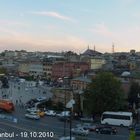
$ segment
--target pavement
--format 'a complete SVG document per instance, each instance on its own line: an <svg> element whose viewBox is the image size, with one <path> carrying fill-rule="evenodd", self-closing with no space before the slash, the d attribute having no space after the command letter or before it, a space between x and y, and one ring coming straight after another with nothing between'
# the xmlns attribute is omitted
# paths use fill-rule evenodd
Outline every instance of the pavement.
<svg viewBox="0 0 140 140"><path fill-rule="evenodd" d="M39 85L37 88L34 84L36 83L32 82L22 82L12 81L13 80L9 81L9 88L1 88L0 91L0 98L7 99L13 100L11 101L16 105L20 105L24 104L31 99L36 98L42 97L46 97L47 99L52 98L52 93L50 92L51 88L46 86L47 85Z"/></svg>
<svg viewBox="0 0 140 140"><path fill-rule="evenodd" d="M57 117L45 116L39 120L33 120L25 118L24 115L26 113L25 109L18 107L16 107L16 109L14 113L10 114L4 114L7 115L14 117L12 118L17 118L17 123L15 123L10 120L0 119L0 135L2 132L13 133L14 131L14 137L12 138L0 138L0 140L25 140L30 138L32 140L58 140L59 138L59 137L63 136L64 130L64 122L60 122ZM116 135L111 135L97 134L93 132L89 132L91 133L87 136L85 137L78 136L78 140L80 139L82 140L86 139L84 140L128 140L129 135L129 131L128 128L122 128L118 127L118 134ZM67 123L66 126L66 134L68 137L69 133L69 123ZM74 120L72 123L73 127L77 126L75 125L81 122L77 121ZM138 138L136 139L138 140Z"/></svg>

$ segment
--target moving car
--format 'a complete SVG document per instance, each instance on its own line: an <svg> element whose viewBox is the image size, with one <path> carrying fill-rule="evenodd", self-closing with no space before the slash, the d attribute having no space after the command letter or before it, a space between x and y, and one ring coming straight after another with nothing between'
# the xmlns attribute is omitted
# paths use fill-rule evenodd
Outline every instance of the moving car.
<svg viewBox="0 0 140 140"><path fill-rule="evenodd" d="M110 126L97 126L95 129L96 133L105 134L117 134L117 129Z"/></svg>
<svg viewBox="0 0 140 140"><path fill-rule="evenodd" d="M55 116L56 114L57 113L53 110L49 110L45 111L45 114L48 116Z"/></svg>
<svg viewBox="0 0 140 140"><path fill-rule="evenodd" d="M80 127L76 128L72 128L71 131L73 134L82 135L86 136L87 135L89 134L89 130L85 130L84 128Z"/></svg>
<svg viewBox="0 0 140 140"><path fill-rule="evenodd" d="M24 115L26 116L24 117L31 119L35 119L36 120L40 119L40 116L38 115L28 113Z"/></svg>

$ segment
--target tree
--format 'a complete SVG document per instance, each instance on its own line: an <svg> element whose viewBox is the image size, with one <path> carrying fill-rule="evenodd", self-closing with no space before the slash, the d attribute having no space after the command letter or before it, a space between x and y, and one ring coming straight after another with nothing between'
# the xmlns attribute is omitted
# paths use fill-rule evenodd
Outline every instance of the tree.
<svg viewBox="0 0 140 140"><path fill-rule="evenodd" d="M6 74L6 69L4 68L0 68L0 74Z"/></svg>
<svg viewBox="0 0 140 140"><path fill-rule="evenodd" d="M84 109L89 113L96 113L100 114L105 111L117 111L121 109L122 109L124 101L123 90L122 90L120 81L111 73L105 72L100 72L96 77L91 83L87 88L85 92L85 102Z"/></svg>
<svg viewBox="0 0 140 140"><path fill-rule="evenodd" d="M136 136L134 130L132 130L130 131L129 140L136 140Z"/></svg>
<svg viewBox="0 0 140 140"><path fill-rule="evenodd" d="M139 83L135 82L132 82L131 84L130 91L128 95L128 100L132 107L135 102L136 107L138 107L138 94L140 94L140 87Z"/></svg>

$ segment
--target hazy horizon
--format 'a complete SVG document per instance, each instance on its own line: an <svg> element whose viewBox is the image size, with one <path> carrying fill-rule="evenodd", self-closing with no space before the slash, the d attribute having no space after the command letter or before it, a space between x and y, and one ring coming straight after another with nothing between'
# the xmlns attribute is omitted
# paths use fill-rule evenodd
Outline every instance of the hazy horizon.
<svg viewBox="0 0 140 140"><path fill-rule="evenodd" d="M81 53L85 51L89 44L90 49L94 49L94 45L96 46L96 50L100 52L107 52L111 53L112 49L113 42L115 46L115 52L129 52L132 48L139 52L140 50L140 42L139 38L140 34L140 8L139 10L140 0L108 0L104 1L94 0L70 0L72 1L61 0L61 2L56 0L26 0L22 1L16 0L1 0L0 3L0 53L4 50L16 50L39 51L49 51L54 52L69 51L73 51L77 53Z"/></svg>

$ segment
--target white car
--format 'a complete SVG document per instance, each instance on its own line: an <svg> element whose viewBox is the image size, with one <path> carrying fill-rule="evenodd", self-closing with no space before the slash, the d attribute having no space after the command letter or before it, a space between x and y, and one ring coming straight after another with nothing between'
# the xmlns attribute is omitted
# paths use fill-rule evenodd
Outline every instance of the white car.
<svg viewBox="0 0 140 140"><path fill-rule="evenodd" d="M65 136L67 137L63 137L59 138L59 140L76 140L76 138L75 137L71 137L71 139L70 138L70 136Z"/></svg>
<svg viewBox="0 0 140 140"><path fill-rule="evenodd" d="M90 123L84 123L82 124L77 124L76 127L81 127L90 131L95 131L95 130L97 126Z"/></svg>
<svg viewBox="0 0 140 140"><path fill-rule="evenodd" d="M34 112L41 111L39 109L35 108L29 108L25 110L30 113L30 112Z"/></svg>
<svg viewBox="0 0 140 140"><path fill-rule="evenodd" d="M45 114L49 116L55 116L56 114L57 113L53 110L49 110L45 111Z"/></svg>
<svg viewBox="0 0 140 140"><path fill-rule="evenodd" d="M45 97L38 97L40 98L36 98L38 102L44 101L48 99Z"/></svg>
<svg viewBox="0 0 140 140"><path fill-rule="evenodd" d="M31 111L30 114L35 115L39 114L38 113L38 111Z"/></svg>
<svg viewBox="0 0 140 140"><path fill-rule="evenodd" d="M70 111L64 111L59 114L56 114L56 116L61 117L65 117L63 116L70 117Z"/></svg>
<svg viewBox="0 0 140 140"><path fill-rule="evenodd" d="M24 115L26 116L24 117L37 120L40 119L40 116L38 115L28 113Z"/></svg>
<svg viewBox="0 0 140 140"><path fill-rule="evenodd" d="M83 127L80 127L76 128L72 128L71 131L73 134L82 135L86 136L87 135L89 134L89 130L86 129L86 131Z"/></svg>

